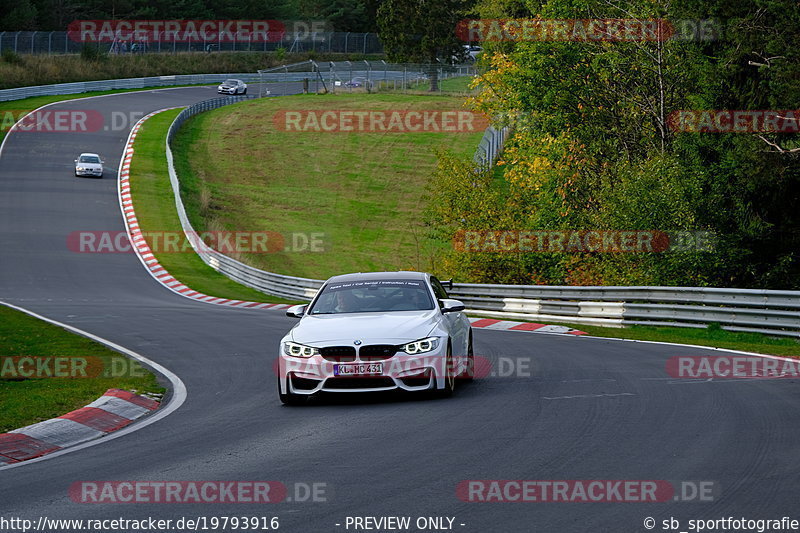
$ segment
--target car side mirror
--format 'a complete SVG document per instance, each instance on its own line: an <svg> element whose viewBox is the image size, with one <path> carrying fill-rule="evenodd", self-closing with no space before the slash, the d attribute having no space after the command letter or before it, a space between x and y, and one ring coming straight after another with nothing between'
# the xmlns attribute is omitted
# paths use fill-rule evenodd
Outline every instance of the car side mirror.
<svg viewBox="0 0 800 533"><path fill-rule="evenodd" d="M460 312L465 310L465 305L461 301L453 299L440 299L442 313Z"/></svg>
<svg viewBox="0 0 800 533"><path fill-rule="evenodd" d="M73 161L76 163L78 163L78 160L76 159Z"/></svg>
<svg viewBox="0 0 800 533"><path fill-rule="evenodd" d="M304 305L297 305L290 308L286 310L286 316L294 318L302 318L305 314L306 308L307 310L308 304Z"/></svg>

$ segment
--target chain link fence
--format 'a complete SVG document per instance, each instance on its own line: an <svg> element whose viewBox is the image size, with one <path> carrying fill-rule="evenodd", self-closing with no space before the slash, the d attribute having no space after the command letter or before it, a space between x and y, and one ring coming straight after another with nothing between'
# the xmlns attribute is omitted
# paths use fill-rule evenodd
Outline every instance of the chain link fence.
<svg viewBox="0 0 800 533"><path fill-rule="evenodd" d="M256 39L245 41L206 40L202 39L185 41L176 39L175 33L159 32L156 39L135 41L119 41L99 43L83 43L66 31L27 31L9 32L0 32L0 53L8 51L20 54L79 54L84 46L95 47L99 53L127 54L193 52L204 53L223 51L275 52L281 50L290 53L316 52L325 53L383 54L385 50L376 33L330 32L283 32L272 34L268 40Z"/></svg>
<svg viewBox="0 0 800 533"><path fill-rule="evenodd" d="M428 91L433 83L437 92L463 93L468 90L468 78L476 74L474 65L449 65L442 63L431 64L391 63L384 61L359 61L319 62L311 60L258 71L262 88L268 83L274 95L290 94L299 83L303 83L303 91L312 93L395 92Z"/></svg>

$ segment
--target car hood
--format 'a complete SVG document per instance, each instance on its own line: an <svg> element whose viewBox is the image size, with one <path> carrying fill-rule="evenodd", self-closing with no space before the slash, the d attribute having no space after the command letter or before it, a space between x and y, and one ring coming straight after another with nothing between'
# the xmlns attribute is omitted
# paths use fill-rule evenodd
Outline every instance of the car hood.
<svg viewBox="0 0 800 533"><path fill-rule="evenodd" d="M390 343L397 344L427 337L441 319L438 309L428 311L411 311L376 313L354 313L330 315L307 315L290 331L289 336L293 341L314 346L336 342L340 342L350 345L357 339L366 344L377 343Z"/></svg>
<svg viewBox="0 0 800 533"><path fill-rule="evenodd" d="M94 163L79 163L81 162L75 164L77 165L75 166L88 169L97 170L102 168L102 164Z"/></svg>

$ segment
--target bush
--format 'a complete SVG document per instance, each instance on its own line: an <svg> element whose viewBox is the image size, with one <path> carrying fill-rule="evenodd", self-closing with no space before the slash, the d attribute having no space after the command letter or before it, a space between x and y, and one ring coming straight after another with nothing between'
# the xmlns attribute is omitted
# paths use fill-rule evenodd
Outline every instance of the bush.
<svg viewBox="0 0 800 533"><path fill-rule="evenodd" d="M100 52L99 45L85 44L81 49L81 58L85 61L91 61L93 62L101 60L105 58L105 54Z"/></svg>
<svg viewBox="0 0 800 533"><path fill-rule="evenodd" d="M7 48L2 50L2 60L9 64L20 65L24 63L24 61L21 56L12 50Z"/></svg>

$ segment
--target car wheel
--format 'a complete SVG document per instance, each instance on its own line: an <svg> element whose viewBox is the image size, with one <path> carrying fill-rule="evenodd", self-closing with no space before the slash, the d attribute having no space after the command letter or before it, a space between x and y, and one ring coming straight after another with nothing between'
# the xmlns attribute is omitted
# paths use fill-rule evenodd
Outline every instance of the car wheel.
<svg viewBox="0 0 800 533"><path fill-rule="evenodd" d="M242 92L243 95L246 95L247 93L247 88L245 88Z"/></svg>
<svg viewBox="0 0 800 533"><path fill-rule="evenodd" d="M449 397L453 394L455 387L455 371L453 363L452 348L450 343L448 342L445 364L445 373L444 388L435 390L435 396L439 398L445 398Z"/></svg>
<svg viewBox="0 0 800 533"><path fill-rule="evenodd" d="M297 406L302 405L306 403L307 397L303 395L299 395L291 393L288 388L288 382L287 385L287 394L282 394L280 386L280 377L277 382L278 384L278 392L280 400L284 405Z"/></svg>
<svg viewBox="0 0 800 533"><path fill-rule="evenodd" d="M462 376L465 381L472 381L475 376L475 365L474 352L473 345L472 332L470 331L469 337L467 359L467 367Z"/></svg>

